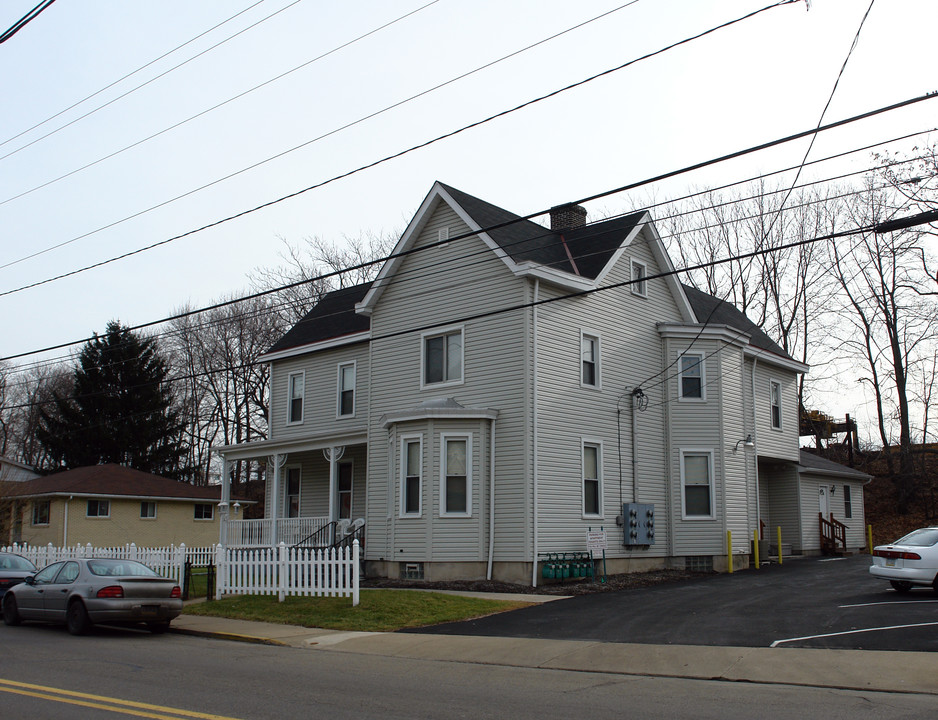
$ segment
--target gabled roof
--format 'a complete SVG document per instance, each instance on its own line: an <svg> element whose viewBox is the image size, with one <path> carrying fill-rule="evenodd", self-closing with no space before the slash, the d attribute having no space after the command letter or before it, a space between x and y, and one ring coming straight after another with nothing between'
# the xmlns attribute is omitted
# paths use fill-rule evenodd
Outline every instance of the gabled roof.
<svg viewBox="0 0 938 720"><path fill-rule="evenodd" d="M7 484L5 490L6 497L29 497L63 495L107 497L137 497L216 502L220 500L221 486L196 486L115 464L106 464L78 468L22 482ZM254 502L239 498L240 503Z"/></svg>
<svg viewBox="0 0 938 720"><path fill-rule="evenodd" d="M267 351L267 355L336 338L368 331L370 327L370 317L355 313L355 305L363 299L373 284L370 282L329 292L320 299L316 306Z"/></svg>

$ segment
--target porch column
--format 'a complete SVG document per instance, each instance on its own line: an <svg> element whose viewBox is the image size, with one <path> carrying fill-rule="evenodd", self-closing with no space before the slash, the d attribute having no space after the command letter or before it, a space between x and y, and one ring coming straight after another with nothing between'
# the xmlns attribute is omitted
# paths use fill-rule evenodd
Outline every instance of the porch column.
<svg viewBox="0 0 938 720"><path fill-rule="evenodd" d="M333 446L329 451L329 473L330 477L329 486L329 522L337 521L337 474L336 469L337 459L339 455L338 448Z"/></svg>
<svg viewBox="0 0 938 720"><path fill-rule="evenodd" d="M286 457L278 453L271 458L274 470L271 491L271 507L270 511L271 531L270 545L275 546L278 542L278 518L280 514L280 493L281 467Z"/></svg>
<svg viewBox="0 0 938 720"><path fill-rule="evenodd" d="M221 483L221 500L219 504L221 515L219 529L219 542L223 547L227 547L228 541L228 526L229 516L227 512L230 501L230 485L229 464L226 456L222 456Z"/></svg>

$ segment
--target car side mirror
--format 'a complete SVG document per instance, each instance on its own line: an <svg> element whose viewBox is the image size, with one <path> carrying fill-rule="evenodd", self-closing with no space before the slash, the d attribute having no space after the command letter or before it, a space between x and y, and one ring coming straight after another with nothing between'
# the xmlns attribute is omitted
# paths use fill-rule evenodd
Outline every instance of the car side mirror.
<svg viewBox="0 0 938 720"><path fill-rule="evenodd" d="M33 585L35 584L35 580L34 576L31 575L24 578L24 583L28 584L29 585Z"/></svg>

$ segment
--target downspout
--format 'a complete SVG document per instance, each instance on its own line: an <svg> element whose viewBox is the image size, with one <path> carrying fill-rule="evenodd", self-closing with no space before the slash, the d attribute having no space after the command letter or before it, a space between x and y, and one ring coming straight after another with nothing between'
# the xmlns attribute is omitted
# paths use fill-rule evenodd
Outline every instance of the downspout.
<svg viewBox="0 0 938 720"><path fill-rule="evenodd" d="M757 445L753 449L753 453L755 468L756 519L756 526L758 540L762 540L761 512L760 491L760 484L758 466L758 454ZM753 362L751 376L752 407L753 421L753 439L755 444L759 440L756 431L757 416L756 411L756 397L755 393L756 385L756 366L759 358L754 357Z"/></svg>
<svg viewBox="0 0 938 720"><path fill-rule="evenodd" d="M63 530L63 538L62 547L68 547L68 525L69 503L73 498L73 496L69 496L65 501L64 511Z"/></svg>
<svg viewBox="0 0 938 720"><path fill-rule="evenodd" d="M632 479L632 502L635 503L639 502L637 471L638 464L637 461L637 416L636 397L637 393L642 392L637 387L631 394L631 408L632 412L631 425L632 444L631 451ZM623 510L619 508L620 513Z"/></svg>
<svg viewBox="0 0 938 720"><path fill-rule="evenodd" d="M533 376L532 401L533 438L532 457L533 462L532 475L533 517L533 550L532 573L532 586L537 588L538 572L538 522L539 518L537 486L538 480L538 319L539 279L535 279L532 315L532 335L533 349L532 354Z"/></svg>
<svg viewBox="0 0 938 720"><path fill-rule="evenodd" d="M490 424L490 431L489 450L490 456L489 479L489 540L487 573L487 580L492 580L494 547L495 525L495 422L494 418Z"/></svg>
<svg viewBox="0 0 938 720"><path fill-rule="evenodd" d="M223 456L221 480L221 503L227 508L230 501L230 485L229 466L227 457ZM226 517L222 517L219 527L219 544L226 548L228 544L228 521Z"/></svg>
<svg viewBox="0 0 938 720"><path fill-rule="evenodd" d="M273 477L273 484L271 490L271 509L270 513L271 521L271 546L277 546L278 530L278 512L280 504L280 484L281 466L283 459L282 454L276 453L273 457L274 472Z"/></svg>

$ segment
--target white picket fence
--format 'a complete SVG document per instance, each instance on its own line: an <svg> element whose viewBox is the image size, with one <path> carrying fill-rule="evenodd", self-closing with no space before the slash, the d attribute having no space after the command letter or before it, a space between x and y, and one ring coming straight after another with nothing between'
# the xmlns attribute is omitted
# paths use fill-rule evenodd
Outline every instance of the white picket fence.
<svg viewBox="0 0 938 720"><path fill-rule="evenodd" d="M40 568L52 563L64 560L95 557L136 560L150 567L162 576L174 579L181 584L184 577L184 569L187 558L195 566L205 566L214 562L216 551L215 546L201 547L188 547L184 544L154 548L138 547L132 543L127 545L107 548L94 547L90 544L67 547L56 547L52 545L14 545L7 547L0 547L0 551L10 552L24 556Z"/></svg>
<svg viewBox="0 0 938 720"><path fill-rule="evenodd" d="M355 539L351 547L324 549L288 547L284 542L273 548L226 548L219 545L216 554L216 599L226 594L277 594L281 603L287 595L352 597L352 606L359 605L360 581L359 573L360 543Z"/></svg>

